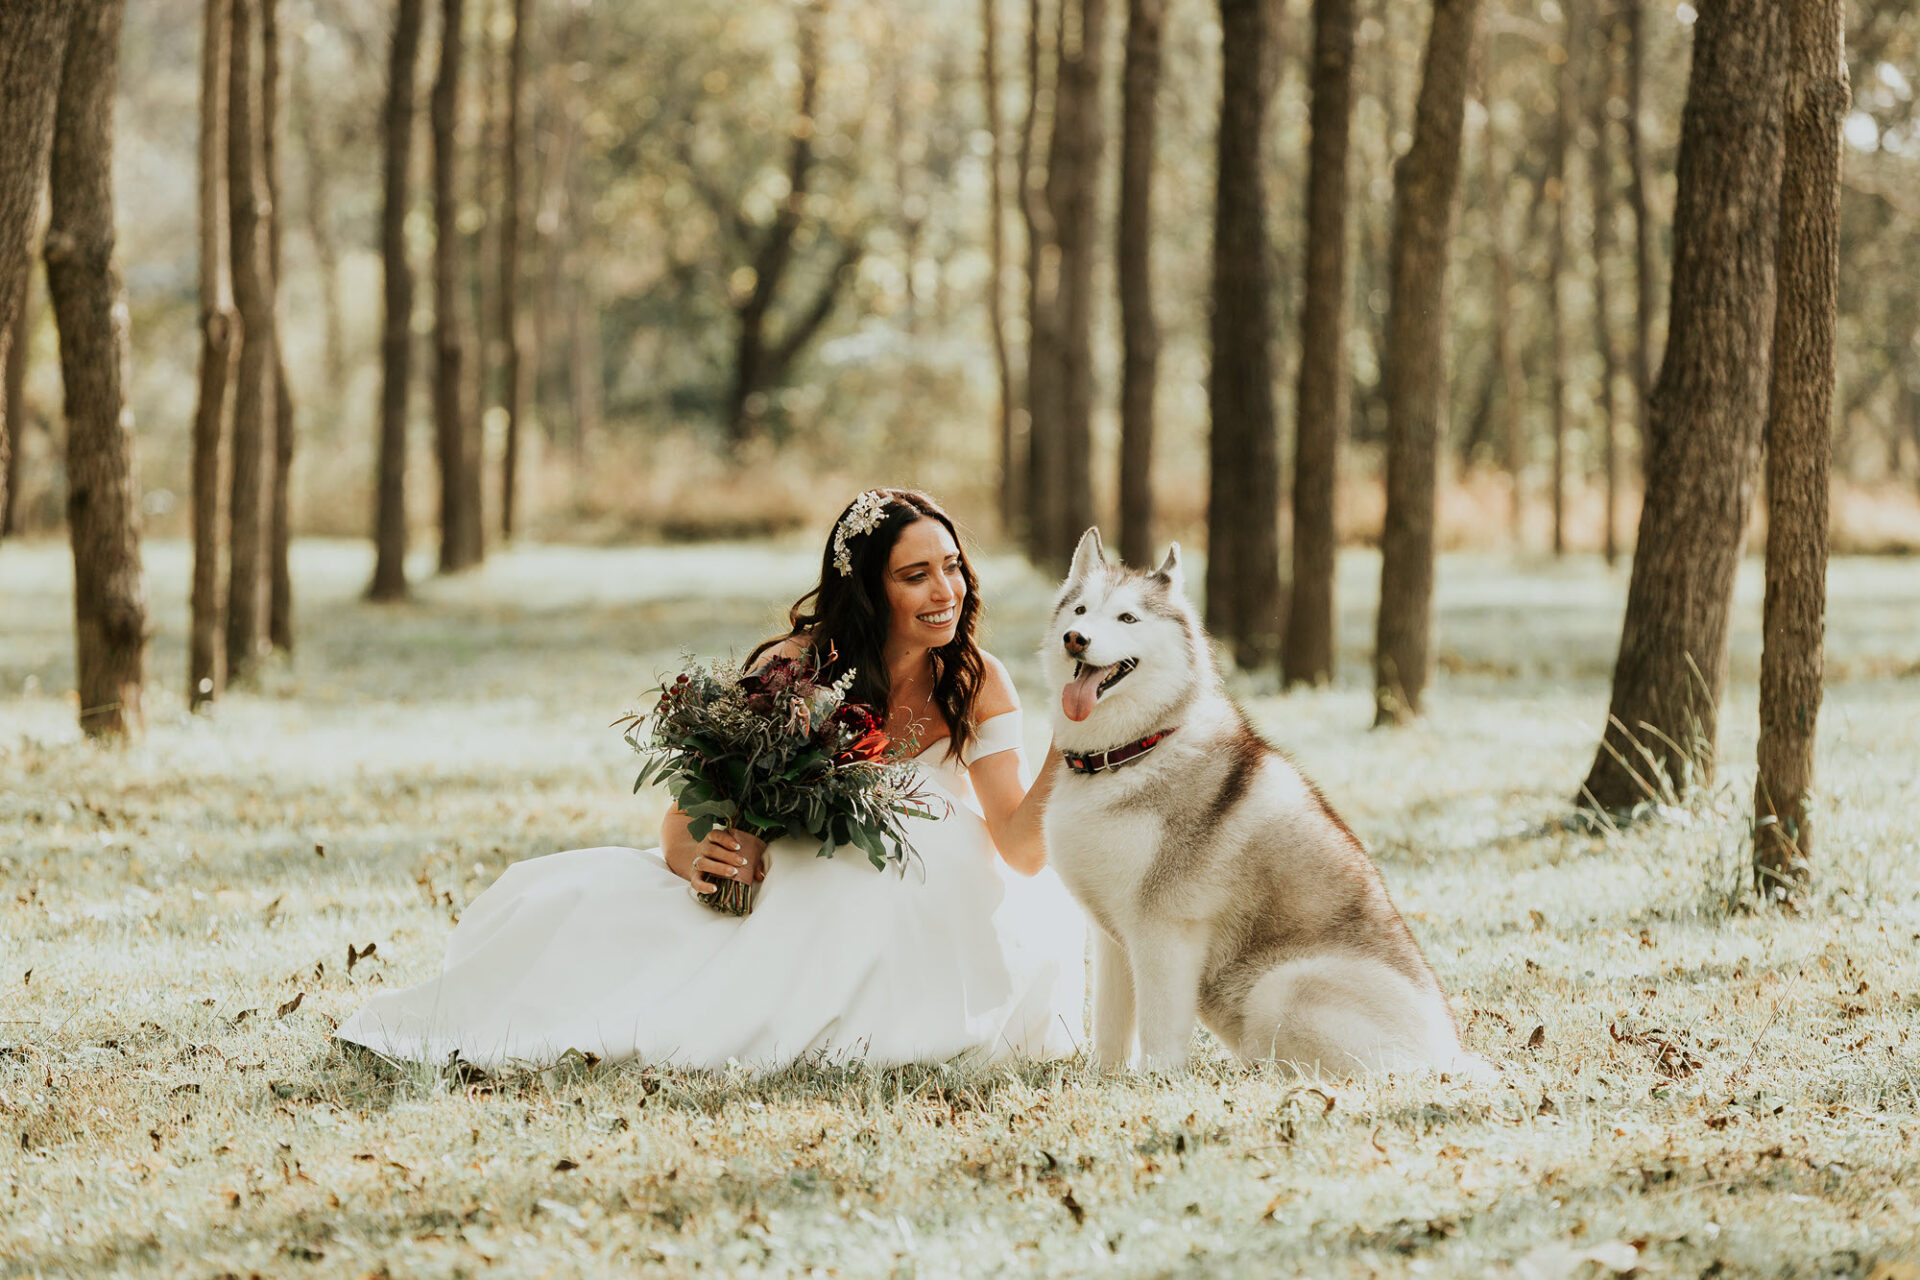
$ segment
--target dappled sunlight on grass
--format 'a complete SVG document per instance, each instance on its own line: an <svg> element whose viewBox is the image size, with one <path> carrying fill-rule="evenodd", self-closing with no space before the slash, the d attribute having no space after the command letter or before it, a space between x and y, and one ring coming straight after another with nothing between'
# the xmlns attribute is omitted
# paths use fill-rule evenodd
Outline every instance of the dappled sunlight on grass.
<svg viewBox="0 0 1920 1280"><path fill-rule="evenodd" d="M8 614L0 654L0 1269L8 1274L235 1275L682 1274L1440 1274L1869 1274L1875 1262L1920 1262L1920 823L1920 575L1892 561L1835 563L1831 687L1821 721L1818 891L1804 916L1757 915L1744 884L1753 746L1757 598L1745 576L1719 779L1684 805L1616 830L1567 821L1603 715L1625 577L1588 562L1516 568L1490 557L1448 557L1439 574L1439 674L1426 721L1376 733L1363 677L1377 557L1342 560L1343 684L1281 697L1266 677L1242 682L1254 719L1303 765L1371 847L1495 1080L1306 1081L1225 1061L1207 1037L1189 1080L1099 1074L1081 1062L889 1070L804 1063L765 1078L585 1062L489 1078L390 1064L328 1036L374 990L430 976L456 915L512 861L568 847L651 843L665 797L629 793L635 762L609 723L685 651L740 651L772 629L818 565L811 545L511 550L392 609L360 602L370 557L347 543L300 548L300 651L200 720L180 710L185 549L161 542L148 552L157 627L147 739L119 754L82 743L73 724L66 549L52 544L0 545ZM990 641L1022 685L1033 749L1048 735L1033 651L1051 584L1009 558L987 557Z"/></svg>

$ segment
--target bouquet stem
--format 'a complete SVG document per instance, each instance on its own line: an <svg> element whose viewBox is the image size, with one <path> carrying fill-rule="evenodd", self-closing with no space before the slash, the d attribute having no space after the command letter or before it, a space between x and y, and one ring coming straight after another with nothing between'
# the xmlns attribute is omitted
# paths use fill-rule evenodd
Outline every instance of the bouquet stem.
<svg viewBox="0 0 1920 1280"><path fill-rule="evenodd" d="M700 900L719 913L736 917L743 917L751 914L759 885L726 880L720 882L712 893L700 895Z"/></svg>

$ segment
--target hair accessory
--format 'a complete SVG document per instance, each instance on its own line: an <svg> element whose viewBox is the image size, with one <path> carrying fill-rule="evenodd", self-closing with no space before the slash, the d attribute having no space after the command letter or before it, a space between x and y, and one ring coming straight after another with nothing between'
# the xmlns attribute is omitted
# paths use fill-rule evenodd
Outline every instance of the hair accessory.
<svg viewBox="0 0 1920 1280"><path fill-rule="evenodd" d="M834 566L842 577L851 576L852 562L847 543L850 538L870 532L883 521L889 499L878 490L868 490L858 495L836 526L832 541Z"/></svg>

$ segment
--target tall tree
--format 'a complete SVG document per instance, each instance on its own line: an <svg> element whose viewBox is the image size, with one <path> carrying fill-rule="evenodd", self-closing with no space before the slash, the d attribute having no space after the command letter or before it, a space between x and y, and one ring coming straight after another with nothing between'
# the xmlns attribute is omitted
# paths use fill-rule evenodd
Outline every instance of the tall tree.
<svg viewBox="0 0 1920 1280"><path fill-rule="evenodd" d="M268 200L263 173L261 96L254 57L260 30L260 0L232 0L228 132L228 176L233 289L241 321L234 396L230 506L229 582L226 633L228 672L236 680L249 672L268 643L270 455L274 432L273 355L276 343L267 232Z"/></svg>
<svg viewBox="0 0 1920 1280"><path fill-rule="evenodd" d="M1814 829L1806 801L1813 782L1816 722L1822 699L1831 432L1840 230L1841 129L1850 100L1841 0L1795 0L1788 18L1784 151L1766 467L1768 513L1754 863L1756 886L1767 899L1794 899L1810 884Z"/></svg>
<svg viewBox="0 0 1920 1280"><path fill-rule="evenodd" d="M824 18L816 5L798 8L799 93L788 142L786 193L771 223L755 237L745 233L751 222L732 198L714 209L725 225L739 227L748 246L753 284L733 304L736 338L734 368L726 409L729 438L736 447L751 437L764 413L768 392L783 382L790 367L831 316L864 250L858 236L843 239L836 258L811 300L787 323L786 332L776 340L769 328L776 301L794 263L817 166L814 122L818 104L822 59L820 26ZM593 345L594 377L597 373L597 341Z"/></svg>
<svg viewBox="0 0 1920 1280"><path fill-rule="evenodd" d="M268 480L267 541L267 637L272 647L287 653L292 649L292 587L290 571L290 478L294 447L294 410L277 318L279 284L282 268L284 217L280 198L281 102L281 47L278 0L261 0L261 135L262 185L267 200L265 212L268 269L265 279L269 309L275 316L269 371L274 402L271 472Z"/></svg>
<svg viewBox="0 0 1920 1280"><path fill-rule="evenodd" d="M519 305L521 280L524 120L526 38L530 7L527 0L512 0L512 25L508 44L503 182L499 249L498 326L503 348L501 395L506 417L501 482L501 530L503 538L512 538L515 527L520 434L527 415L526 357L528 348Z"/></svg>
<svg viewBox="0 0 1920 1280"><path fill-rule="evenodd" d="M49 177L51 212L45 247L49 292L57 322L68 431L68 516L74 561L79 723L88 737L125 738L144 728L143 702L148 627L145 582L139 546L139 509L131 418L122 395L128 351L127 313L114 256L115 240L112 177L114 97L118 79L118 48L124 0L73 0L57 104Z"/></svg>
<svg viewBox="0 0 1920 1280"><path fill-rule="evenodd" d="M1574 73L1573 51L1582 32L1578 0L1561 0L1561 30L1549 53L1555 64L1555 115L1549 138L1545 194L1553 206L1546 279L1549 327L1551 466L1550 484L1553 555L1562 556L1566 549L1565 526L1568 372L1569 358L1565 292L1570 231L1569 214L1571 199L1567 161L1573 138L1578 81Z"/></svg>
<svg viewBox="0 0 1920 1280"><path fill-rule="evenodd" d="M388 87L383 116L384 162L382 233L384 316L382 347L382 380L375 517L376 566L367 595L375 601L397 601L408 595L405 568L407 525L405 496L406 438L412 349L411 332L414 286L406 239L416 76L425 0L398 0L391 42Z"/></svg>
<svg viewBox="0 0 1920 1280"><path fill-rule="evenodd" d="M197 224L201 341L198 377L198 397L193 430L192 487L193 562L190 595L188 704L195 711L221 696L226 681L225 582L226 523L228 518L228 437L232 379L238 321L231 278L226 160L232 0L206 0L203 11Z"/></svg>
<svg viewBox="0 0 1920 1280"><path fill-rule="evenodd" d="M468 469L480 466L471 448L464 368L466 345L464 318L460 300L464 275L459 227L457 128L464 47L464 0L442 0L439 61L430 104L433 151L435 370L432 386L436 449L440 483L440 571L455 572L478 564L484 555L480 512L471 506Z"/></svg>
<svg viewBox="0 0 1920 1280"><path fill-rule="evenodd" d="M1619 0L1626 28L1627 56L1627 98L1624 122L1628 170L1627 197L1635 227L1635 318L1630 367L1635 390L1635 424L1643 465L1650 447L1651 427L1653 318L1657 291L1654 254L1656 234L1649 205L1644 94L1646 47L1644 0Z"/></svg>
<svg viewBox="0 0 1920 1280"><path fill-rule="evenodd" d="M1464 104L1478 15L1478 0L1435 0L1416 107L1412 141L1395 172L1387 334L1383 356L1388 414L1387 478L1381 589L1375 655L1376 725L1402 723L1418 715L1430 667L1431 604L1434 576L1434 527L1440 418L1445 390L1444 346L1447 260L1460 167Z"/></svg>
<svg viewBox="0 0 1920 1280"><path fill-rule="evenodd" d="M13 351L27 339L19 318L25 308L29 267L47 169L69 8L63 0L11 0L0 8L0 155L8 158L0 168L0 368L7 370L9 391L16 368L24 371L24 355ZM19 429L17 400L10 394L0 409L0 509L10 519L1 533L11 533Z"/></svg>
<svg viewBox="0 0 1920 1280"><path fill-rule="evenodd" d="M19 491L24 431L26 426L24 393L33 320L32 307L22 304L16 312L8 346L6 338L0 338L0 345L5 345L3 370L0 374L4 389L0 404L0 538L15 536L19 531ZM19 275L23 293L31 282L29 274L23 271Z"/></svg>
<svg viewBox="0 0 1920 1280"><path fill-rule="evenodd" d="M1486 116L1482 150L1488 246L1493 263L1492 302L1495 374L1500 390L1499 454L1509 482L1509 509L1510 537L1516 551L1524 548L1524 508L1526 457L1525 415L1526 389L1525 373L1514 332L1513 261L1506 225L1506 172L1500 168L1498 131L1493 112L1492 61L1489 50L1482 93Z"/></svg>
<svg viewBox="0 0 1920 1280"><path fill-rule="evenodd" d="M1208 556L1205 586L1207 627L1228 644L1237 664L1252 670L1276 657L1282 628L1277 517L1279 489L1277 427L1273 395L1271 255L1267 238L1263 171L1267 162L1266 133L1270 12L1263 0L1220 0L1222 97L1217 138L1216 190L1210 323Z"/></svg>
<svg viewBox="0 0 1920 1280"><path fill-rule="evenodd" d="M1587 150L1589 194L1591 204L1593 275L1592 285L1595 340L1601 363L1596 407L1600 417L1605 499L1603 518L1603 559L1611 567L1618 559L1617 516L1619 480L1617 422L1614 387L1618 364L1610 307L1609 270L1614 248L1613 170L1610 133L1611 105L1615 100L1613 21L1604 7L1597 10L1589 32L1589 125L1595 137Z"/></svg>
<svg viewBox="0 0 1920 1280"><path fill-rule="evenodd" d="M303 214L314 255L320 295L323 329L323 364L329 396L335 394L346 382L344 320L339 277L339 252L333 235L332 168L334 149L311 84L311 53L305 40L296 40L289 78L290 114L295 123L303 162Z"/></svg>
<svg viewBox="0 0 1920 1280"><path fill-rule="evenodd" d="M1129 0L1122 91L1122 130L1116 273L1123 339L1119 497L1119 549L1122 560L1135 565L1150 564L1154 509L1152 479L1155 392L1161 341L1153 303L1151 260L1154 153L1158 89L1161 71L1164 0Z"/></svg>
<svg viewBox="0 0 1920 1280"><path fill-rule="evenodd" d="M1042 114L1052 114L1059 71L1048 40L1042 0L1029 0L1026 53L1027 98L1017 157L1018 191L1026 238L1026 293L1028 328L1025 409L1027 428L1024 524L1028 556L1037 563L1044 562L1060 535L1055 527L1056 507L1052 499L1057 492L1062 464L1060 457L1059 267L1052 214L1044 195L1047 170L1035 157ZM1054 29L1064 23L1067 0L1055 0L1062 10Z"/></svg>
<svg viewBox="0 0 1920 1280"><path fill-rule="evenodd" d="M998 511L1003 534L1017 529L1022 504L1019 480L1021 473L1015 422L1018 396L1006 332L1005 293L1006 256L1004 171L1005 162L998 59L998 20L995 0L982 0L982 72L989 154L989 230L990 282L988 287L989 323L999 387L998 440Z"/></svg>
<svg viewBox="0 0 1920 1280"><path fill-rule="evenodd" d="M1734 577L1752 504L1761 428L1765 420L1777 232L1783 72L1782 14L1772 0L1721 0L1700 7L1680 139L1667 347L1653 398L1643 503L1606 729L1579 800L1600 810L1622 810L1666 790L1712 779L1719 698L1728 671L1727 625Z"/></svg>
<svg viewBox="0 0 1920 1280"><path fill-rule="evenodd" d="M1091 474L1091 419L1093 399L1092 330L1097 239L1097 198L1105 133L1101 115L1107 0L1062 0L1058 45L1053 127L1045 187L1058 259L1057 331L1058 423L1054 440L1058 487L1032 501L1046 501L1055 515L1045 563L1063 572L1080 533L1094 523Z"/></svg>
<svg viewBox="0 0 1920 1280"><path fill-rule="evenodd" d="M1297 394L1293 488L1292 582L1281 662L1285 684L1324 684L1332 679L1336 657L1334 591L1336 548L1334 500L1339 442L1347 427L1349 376L1346 353L1347 307L1347 212L1349 137L1353 94L1354 0L1314 0L1305 284L1300 321L1301 352Z"/></svg>

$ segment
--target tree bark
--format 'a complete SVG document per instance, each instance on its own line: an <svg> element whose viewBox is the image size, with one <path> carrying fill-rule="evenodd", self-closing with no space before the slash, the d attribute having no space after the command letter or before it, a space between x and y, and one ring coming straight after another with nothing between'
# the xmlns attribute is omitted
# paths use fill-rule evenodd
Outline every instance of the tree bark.
<svg viewBox="0 0 1920 1280"><path fill-rule="evenodd" d="M464 45L464 0L441 0L440 56L430 106L433 145L435 353L433 404L440 487L440 571L455 572L478 565L482 557L480 515L469 503L468 467L478 467L478 459L470 456L464 365L467 353L460 297L463 269L458 217L458 144L456 136Z"/></svg>
<svg viewBox="0 0 1920 1280"><path fill-rule="evenodd" d="M1046 185L1059 273L1057 305L1058 426L1054 444L1058 486L1051 494L1035 495L1035 501L1048 503L1056 514L1045 563L1063 573L1080 534L1094 523L1091 476L1092 350L1093 287L1097 244L1097 198L1105 134L1101 114L1107 0L1063 0L1063 15L1069 8L1079 21L1062 26L1057 69L1053 136Z"/></svg>
<svg viewBox="0 0 1920 1280"><path fill-rule="evenodd" d="M414 283L404 226L408 209L416 76L425 0L399 0L391 42L388 91L383 116L385 164L382 239L384 313L381 408L375 518L376 567L367 595L374 601L404 600L408 592L404 561L408 544L405 496L406 438L412 348L411 335Z"/></svg>
<svg viewBox="0 0 1920 1280"><path fill-rule="evenodd" d="M1006 257L1003 124L1001 113L996 0L982 0L982 75L989 146L989 229L990 279L988 287L990 331L1000 391L998 420L999 514L1003 537L1018 529L1022 504L1016 421L1018 390L1015 382L1006 329L1005 298Z"/></svg>
<svg viewBox="0 0 1920 1280"><path fill-rule="evenodd" d="M269 482L267 635L272 648L288 653L292 650L292 591L290 569L290 475L294 449L294 411L277 321L277 294L281 272L284 220L280 201L281 69L278 0L261 0L262 36L261 91L261 133L264 188L267 194L268 304L275 317L270 374L274 398L272 467Z"/></svg>
<svg viewBox="0 0 1920 1280"><path fill-rule="evenodd" d="M1815 828L1807 804L1813 783L1816 722L1822 699L1832 401L1834 388L1840 222L1841 130L1850 99L1841 0L1796 0L1788 18L1785 132L1766 468L1768 514L1754 859L1755 886L1767 901L1800 899L1811 883Z"/></svg>
<svg viewBox="0 0 1920 1280"><path fill-rule="evenodd" d="M1347 426L1349 378L1345 338L1348 325L1347 207L1354 40L1354 0L1316 0L1314 8L1305 284L1300 323L1301 352L1297 394L1293 491L1292 583L1282 658L1283 681L1288 685L1330 683L1336 660L1334 581L1337 549L1334 506L1339 444Z"/></svg>
<svg viewBox="0 0 1920 1280"><path fill-rule="evenodd" d="M1550 48L1559 55L1555 71L1555 116L1549 140L1545 194L1553 205L1546 280L1549 324L1551 465L1550 488L1552 524L1551 543L1555 558L1566 553L1565 524L1568 368L1569 358L1564 282L1567 271L1570 196L1567 162L1574 126L1577 89L1572 53L1582 29L1577 0L1561 0L1562 18L1558 42Z"/></svg>
<svg viewBox="0 0 1920 1280"><path fill-rule="evenodd" d="M1037 165L1034 154L1043 101L1052 113L1058 72L1057 61L1046 57L1042 0L1030 0L1027 52L1028 103L1023 120L1018 159L1020 203L1027 237L1027 304L1029 324L1026 389L1027 442L1025 486L1026 509L1025 530L1029 559L1045 564L1060 535L1055 527L1059 512L1054 501L1060 472L1059 257L1051 211L1045 198L1046 170ZM1070 0L1056 0L1060 7L1054 46ZM1054 61L1052 81L1042 78L1050 63Z"/></svg>
<svg viewBox="0 0 1920 1280"><path fill-rule="evenodd" d="M79 726L89 737L123 739L144 729L142 698L146 666L147 604L139 541L139 507L131 416L122 397L128 358L127 312L116 265L112 182L113 112L123 0L74 0L57 103L49 179L52 211L45 246L49 290L58 326L68 432L68 516L74 559Z"/></svg>
<svg viewBox="0 0 1920 1280"><path fill-rule="evenodd" d="M519 305L521 282L521 213L523 197L522 162L523 157L526 35L529 12L528 0L512 0L512 26L508 51L506 128L498 288L499 332L504 344L501 393L506 417L501 483L501 537L511 539L515 533L520 432L526 417L528 399L525 386L526 344Z"/></svg>
<svg viewBox="0 0 1920 1280"><path fill-rule="evenodd" d="M1460 167L1464 103L1478 16L1478 0L1435 0L1409 151L1396 164L1387 335L1383 356L1388 412L1387 479L1381 586L1375 657L1376 725L1404 723L1419 715L1430 668L1431 603L1434 578L1434 529L1439 433L1445 390L1444 347L1448 253Z"/></svg>
<svg viewBox="0 0 1920 1280"><path fill-rule="evenodd" d="M1161 339L1154 310L1151 265L1154 149L1165 0L1129 0L1122 96L1122 130L1116 271L1123 343L1119 493L1119 552L1123 562L1143 566L1152 564L1154 404Z"/></svg>
<svg viewBox="0 0 1920 1280"><path fill-rule="evenodd" d="M229 581L226 638L229 678L237 680L248 674L268 643L270 501L270 455L274 434L273 353L276 345L266 220L271 215L264 179L261 99L253 55L258 40L260 0L233 0L229 82L228 173L233 288L241 322L235 384L230 511Z"/></svg>
<svg viewBox="0 0 1920 1280"><path fill-rule="evenodd" d="M1592 222L1594 340L1602 362L1596 406L1600 417L1605 499L1603 518L1603 558L1609 567L1618 563L1617 515L1619 478L1616 409L1614 387L1618 364L1610 309L1609 268L1614 252L1614 209L1609 107L1614 96L1612 16L1603 8L1595 12L1588 44L1593 76L1588 118L1595 137L1587 153Z"/></svg>
<svg viewBox="0 0 1920 1280"><path fill-rule="evenodd" d="M226 678L226 565L229 473L228 435L238 320L231 279L228 192L226 158L232 28L230 0L205 0L203 18L198 185L199 283L201 340L197 402L193 430L192 485L193 562L190 593L188 705L196 711L216 700L224 690Z"/></svg>
<svg viewBox="0 0 1920 1280"><path fill-rule="evenodd" d="M8 392L0 413L0 537L15 532L19 402L13 393L16 378L24 378L25 327L19 322L25 308L30 263L42 194L46 184L62 58L70 14L66 0L11 0L0 8L0 154L7 162L0 170L0 367L6 370Z"/></svg>
<svg viewBox="0 0 1920 1280"><path fill-rule="evenodd" d="M1221 102L1217 142L1217 182L1212 276L1208 538L1205 611L1207 628L1227 644L1237 664L1246 669L1260 668L1277 656L1282 625L1277 515L1279 489L1277 426L1273 395L1271 254L1267 238L1263 173L1267 161L1266 132L1270 14L1264 0L1221 0Z"/></svg>
<svg viewBox="0 0 1920 1280"><path fill-rule="evenodd" d="M1602 811L1626 810L1642 800L1670 798L1713 778L1719 698L1728 672L1727 626L1733 581L1752 504L1760 436L1765 417L1778 216L1783 61L1782 16L1772 0L1723 0L1702 6L1694 30L1693 61L1681 130L1667 349L1653 397L1645 492L1606 730L1578 800Z"/></svg>

